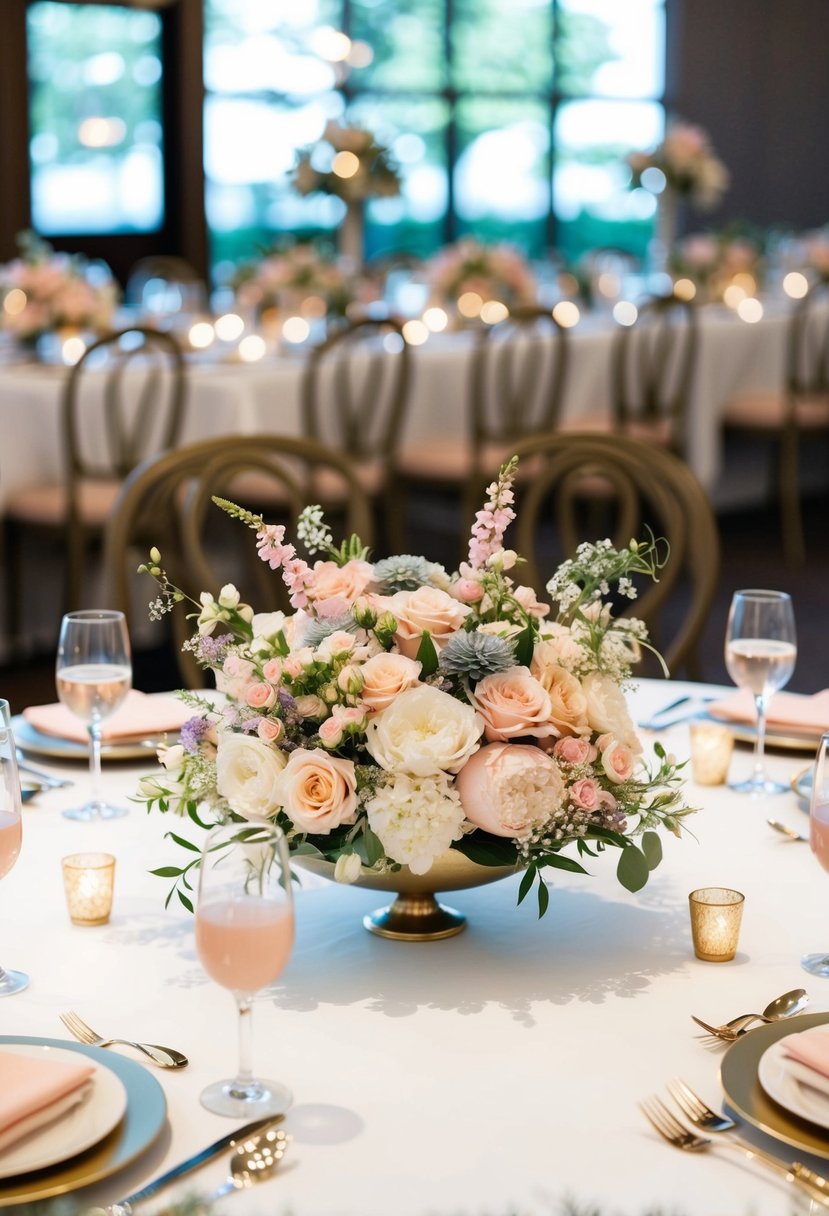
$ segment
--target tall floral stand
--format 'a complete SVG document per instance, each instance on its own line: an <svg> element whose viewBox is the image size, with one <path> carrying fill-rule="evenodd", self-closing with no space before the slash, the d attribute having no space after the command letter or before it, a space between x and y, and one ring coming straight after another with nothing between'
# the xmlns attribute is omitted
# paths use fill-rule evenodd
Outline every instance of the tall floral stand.
<svg viewBox="0 0 829 1216"><path fill-rule="evenodd" d="M363 266L365 251L365 204L362 200L346 202L346 212L339 230L339 251L341 255L349 260L354 271L359 272Z"/></svg>

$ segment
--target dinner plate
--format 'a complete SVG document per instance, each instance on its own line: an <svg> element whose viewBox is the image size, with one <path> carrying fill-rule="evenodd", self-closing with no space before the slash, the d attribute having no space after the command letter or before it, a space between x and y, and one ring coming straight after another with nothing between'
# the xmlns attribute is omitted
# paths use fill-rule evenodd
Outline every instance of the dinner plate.
<svg viewBox="0 0 829 1216"><path fill-rule="evenodd" d="M12 718L11 725L16 745L25 752L62 761L77 760L89 763L89 747L84 743L47 734L36 729L20 714ZM174 731L163 735L154 735L147 738L125 740L112 743L103 743L101 751L102 760L119 760L124 761L140 759L152 761L156 747L163 741L175 742L178 733Z"/></svg>
<svg viewBox="0 0 829 1216"><path fill-rule="evenodd" d="M792 789L800 800L805 803L806 809L809 809L813 779L813 765L809 765L792 776L790 784Z"/></svg>
<svg viewBox="0 0 829 1216"><path fill-rule="evenodd" d="M161 1086L145 1067L128 1058L94 1047L48 1038L0 1036L0 1044L17 1048L23 1045L45 1046L82 1053L111 1071L123 1082L128 1101L123 1117L104 1138L81 1154L48 1168L0 1181L0 1209L68 1193L108 1177L133 1162L156 1141L166 1123L166 1101Z"/></svg>
<svg viewBox="0 0 829 1216"><path fill-rule="evenodd" d="M767 747L788 750L815 752L822 734L819 730L811 729L799 730L795 728L777 729L768 725L764 742ZM756 727L752 724L739 722L704 711L698 716L698 720L708 720L729 727L736 740L753 744L756 742Z"/></svg>
<svg viewBox="0 0 829 1216"><path fill-rule="evenodd" d="M722 1060L720 1072L721 1083L728 1106L747 1122L782 1142L825 1159L829 1159L829 1133L793 1113L770 1096L761 1085L759 1077L760 1061L768 1049L788 1035L805 1030L813 1026L829 1024L829 1012L795 1016L784 1021L764 1025L739 1038L729 1047Z"/></svg>
<svg viewBox="0 0 829 1216"><path fill-rule="evenodd" d="M817 1125L829 1132L829 1093L824 1093L808 1084L809 1074L814 1075L812 1070L786 1055L784 1039L768 1047L759 1061L758 1076L760 1083L768 1095L790 1112Z"/></svg>
<svg viewBox="0 0 829 1216"><path fill-rule="evenodd" d="M100 1141L113 1129L123 1116L127 1103L127 1092L121 1079L103 1062L95 1061L90 1094L61 1117L29 1134L0 1153L0 1180L54 1165L84 1151ZM42 1057L74 1063L74 1053L44 1044L0 1044L0 1071L2 1071L2 1055L6 1053L32 1057Z"/></svg>

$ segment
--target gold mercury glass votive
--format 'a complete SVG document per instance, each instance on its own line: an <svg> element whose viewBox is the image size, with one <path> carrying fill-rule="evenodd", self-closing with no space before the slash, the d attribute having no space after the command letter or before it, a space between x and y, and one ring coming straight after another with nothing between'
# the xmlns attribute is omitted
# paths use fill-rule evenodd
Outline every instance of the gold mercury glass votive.
<svg viewBox="0 0 829 1216"><path fill-rule="evenodd" d="M722 784L726 781L734 746L734 734L728 726L712 722L695 722L690 725L690 751L693 780L698 784L710 786Z"/></svg>
<svg viewBox="0 0 829 1216"><path fill-rule="evenodd" d="M67 905L71 921L78 925L100 925L108 922L112 904L116 858L112 854L100 852L90 852L70 855L62 859L63 876Z"/></svg>
<svg viewBox="0 0 829 1216"><path fill-rule="evenodd" d="M745 895L735 890L719 887L697 889L689 894L689 898L692 939L696 956L703 961L722 962L732 960L736 953Z"/></svg>

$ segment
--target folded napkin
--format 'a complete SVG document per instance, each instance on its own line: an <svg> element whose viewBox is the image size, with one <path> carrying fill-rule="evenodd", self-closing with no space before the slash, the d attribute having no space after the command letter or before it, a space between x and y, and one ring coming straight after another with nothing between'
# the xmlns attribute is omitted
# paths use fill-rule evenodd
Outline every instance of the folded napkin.
<svg viewBox="0 0 829 1216"><path fill-rule="evenodd" d="M83 1100L91 1089L91 1078L95 1066L81 1055L77 1063L49 1058L48 1054L30 1056L4 1052L0 1057L0 1152L28 1133L56 1119Z"/></svg>
<svg viewBox="0 0 829 1216"><path fill-rule="evenodd" d="M820 733L829 730L829 688L810 696L781 692L774 694L768 702L767 725L771 728ZM708 711L712 716L739 723L755 724L756 720L756 709L753 695L748 690L741 690L731 696L708 704Z"/></svg>
<svg viewBox="0 0 829 1216"><path fill-rule="evenodd" d="M786 1036L781 1042L786 1056L807 1067L827 1081L826 1092L829 1093L829 1026L822 1025L797 1033ZM818 1084L817 1077L810 1083L823 1091L823 1085Z"/></svg>
<svg viewBox="0 0 829 1216"><path fill-rule="evenodd" d="M104 743L145 737L178 730L187 719L193 716L193 711L172 695L160 694L149 695L136 690L130 690L123 703L102 725L102 736ZM29 724L42 733L81 743L88 743L88 734L82 722L61 703L27 707L23 712L23 717Z"/></svg>

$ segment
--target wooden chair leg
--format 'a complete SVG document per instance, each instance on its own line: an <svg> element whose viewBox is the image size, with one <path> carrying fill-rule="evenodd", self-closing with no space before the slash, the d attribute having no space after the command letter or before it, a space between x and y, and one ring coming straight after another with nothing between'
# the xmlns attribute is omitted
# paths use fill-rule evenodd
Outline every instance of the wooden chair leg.
<svg viewBox="0 0 829 1216"><path fill-rule="evenodd" d="M798 433L796 427L790 426L785 429L781 437L780 448L779 483L782 534L784 554L787 563L794 566L802 565L805 561L805 550L799 480L799 456Z"/></svg>
<svg viewBox="0 0 829 1216"><path fill-rule="evenodd" d="M5 584L5 633L11 652L16 651L20 642L23 601L23 573L21 528L17 523L6 518L3 523L3 561Z"/></svg>

